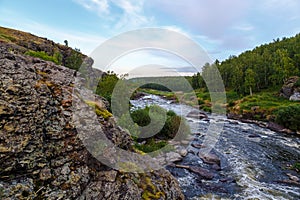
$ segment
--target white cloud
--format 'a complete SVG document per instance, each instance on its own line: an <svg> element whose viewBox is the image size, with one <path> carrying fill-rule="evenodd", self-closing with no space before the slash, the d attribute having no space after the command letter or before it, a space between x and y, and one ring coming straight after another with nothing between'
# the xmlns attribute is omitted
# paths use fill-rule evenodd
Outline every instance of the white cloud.
<svg viewBox="0 0 300 200"><path fill-rule="evenodd" d="M107 0L72 0L79 4L83 6L85 8L91 11L96 11L99 16L103 16L105 14L109 14L109 5Z"/></svg>
<svg viewBox="0 0 300 200"><path fill-rule="evenodd" d="M144 14L144 0L138 0L140 1L132 0L73 0L77 3L81 5L88 10L95 12L104 20L110 19L110 23L113 24L114 29L118 31L118 32L138 28L142 26L150 26L155 18L149 17ZM121 9L121 12L116 12L112 13L113 8Z"/></svg>
<svg viewBox="0 0 300 200"><path fill-rule="evenodd" d="M244 12L248 5L247 1L233 0L209 0L211 1L203 0L185 0L187 1L177 0L167 1L153 0L153 5L158 9L169 15L173 16L174 19L180 22L185 26L195 32L208 35L212 38L217 38L221 37L224 33L244 15Z"/></svg>
<svg viewBox="0 0 300 200"><path fill-rule="evenodd" d="M75 47L80 49L82 53L89 55L94 49L104 41L106 40L106 38L100 35L93 35L86 33L76 31L60 29L43 24L30 20L20 20L16 22L15 20L6 19L4 20L0 20L0 21L3 25L7 24L7 26L13 28L24 31L29 32L37 36L42 37L46 37L53 41L57 43L61 43L62 44L64 40L68 40L69 45L74 48L76 48Z"/></svg>

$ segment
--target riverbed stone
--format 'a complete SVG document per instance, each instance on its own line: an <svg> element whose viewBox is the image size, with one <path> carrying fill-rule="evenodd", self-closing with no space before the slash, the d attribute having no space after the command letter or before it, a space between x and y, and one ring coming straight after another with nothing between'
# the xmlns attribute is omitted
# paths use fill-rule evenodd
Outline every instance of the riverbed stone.
<svg viewBox="0 0 300 200"><path fill-rule="evenodd" d="M199 152L198 155L203 161L205 163L213 165L215 164L219 166L221 165L221 161L219 157L215 154L211 153L203 153Z"/></svg>
<svg viewBox="0 0 300 200"><path fill-rule="evenodd" d="M171 162L176 162L182 160L182 156L178 153L174 152L168 152L170 153L166 153L166 161L170 163Z"/></svg>
<svg viewBox="0 0 300 200"><path fill-rule="evenodd" d="M215 175L211 172L208 170L201 167L192 166L188 169L191 171L197 174L203 178L208 180L212 180L213 179Z"/></svg>
<svg viewBox="0 0 300 200"><path fill-rule="evenodd" d="M186 117L198 119L207 119L208 117L206 114L200 111L196 110L189 112Z"/></svg>

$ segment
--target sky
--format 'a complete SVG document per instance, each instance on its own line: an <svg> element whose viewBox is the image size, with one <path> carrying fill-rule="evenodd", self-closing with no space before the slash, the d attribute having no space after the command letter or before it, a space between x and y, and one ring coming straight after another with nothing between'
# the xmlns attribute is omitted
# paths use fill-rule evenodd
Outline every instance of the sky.
<svg viewBox="0 0 300 200"><path fill-rule="evenodd" d="M0 0L0 26L23 30L55 41L62 44L64 40L68 40L69 46L78 48L85 54L90 55L102 43L122 33L143 28L164 28L181 33L192 40L204 49L213 62L216 59L223 61L231 55L237 55L244 51L252 49L259 45L271 42L278 38L293 36L300 32L300 0L294 0L191 0L42 0ZM160 69L165 69L169 66L176 68L181 73L193 73L188 62L171 53L154 50L139 50L121 57L112 64L110 68L119 73L125 73L133 70L135 66L142 66L156 64L165 66ZM168 75L168 71L158 71L159 74Z"/></svg>

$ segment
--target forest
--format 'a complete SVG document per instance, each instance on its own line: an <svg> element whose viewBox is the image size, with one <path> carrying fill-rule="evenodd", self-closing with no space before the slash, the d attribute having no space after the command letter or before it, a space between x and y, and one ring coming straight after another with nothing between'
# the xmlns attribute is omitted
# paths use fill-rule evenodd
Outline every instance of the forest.
<svg viewBox="0 0 300 200"><path fill-rule="evenodd" d="M238 56L231 56L227 59L221 62L217 60L212 64L217 66L222 78L226 89L234 91L241 95L246 95L255 92L259 92L268 89L279 89L290 76L300 76L300 34L298 34L294 37L288 38L277 39L270 43L259 46L252 50L246 51ZM205 84L199 72L198 74L193 75L190 81L194 89L205 87ZM210 69L210 64L206 64L203 68L202 73L206 73L206 71Z"/></svg>

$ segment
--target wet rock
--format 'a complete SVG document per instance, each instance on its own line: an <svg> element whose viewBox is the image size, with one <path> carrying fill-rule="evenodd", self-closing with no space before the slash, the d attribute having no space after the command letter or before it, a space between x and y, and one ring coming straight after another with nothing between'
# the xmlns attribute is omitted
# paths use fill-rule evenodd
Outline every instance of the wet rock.
<svg viewBox="0 0 300 200"><path fill-rule="evenodd" d="M278 132L283 132L284 128L284 127L278 124L273 122L269 122L267 125L267 129L268 128L273 131Z"/></svg>
<svg viewBox="0 0 300 200"><path fill-rule="evenodd" d="M221 162L218 156L212 153L205 154L200 152L199 151L198 155L203 161L204 163L211 164L211 165L215 164L219 166L220 166Z"/></svg>
<svg viewBox="0 0 300 200"><path fill-rule="evenodd" d="M181 149L180 151L179 149L179 154L183 157L185 157L187 155L188 151L185 149Z"/></svg>
<svg viewBox="0 0 300 200"><path fill-rule="evenodd" d="M228 177L230 178L223 178L219 180L220 182L227 183L235 183L236 182L235 179Z"/></svg>
<svg viewBox="0 0 300 200"><path fill-rule="evenodd" d="M205 145L200 144L196 143L192 143L191 146L198 149L205 148Z"/></svg>
<svg viewBox="0 0 300 200"><path fill-rule="evenodd" d="M230 120L229 123L230 124L236 125L240 123L238 121L234 121Z"/></svg>
<svg viewBox="0 0 300 200"><path fill-rule="evenodd" d="M289 173L286 175L288 176L290 180L297 182L299 182L299 178L298 177L293 175Z"/></svg>
<svg viewBox="0 0 300 200"><path fill-rule="evenodd" d="M221 169L220 165L216 164L214 164L212 165L212 169L213 169L217 171L221 171Z"/></svg>
<svg viewBox="0 0 300 200"><path fill-rule="evenodd" d="M213 179L215 175L208 170L201 167L195 166L179 165L175 165L175 167L180 168L186 169L194 173L195 173L203 178L208 180L212 180Z"/></svg>
<svg viewBox="0 0 300 200"><path fill-rule="evenodd" d="M295 92L294 94L289 97L289 100L292 101L300 101L300 93L299 92Z"/></svg>
<svg viewBox="0 0 300 200"><path fill-rule="evenodd" d="M250 138L257 138L262 137L260 135L256 134L251 134L247 136Z"/></svg>
<svg viewBox="0 0 300 200"><path fill-rule="evenodd" d="M193 166L189 168L190 172L191 170L192 172L197 174L203 178L208 180L212 180L214 178L214 174L212 173L208 170L200 167Z"/></svg>
<svg viewBox="0 0 300 200"><path fill-rule="evenodd" d="M195 111L197 110L193 111L190 111L192 112L188 113L186 117L198 119L207 119L208 117L206 114L199 111Z"/></svg>

